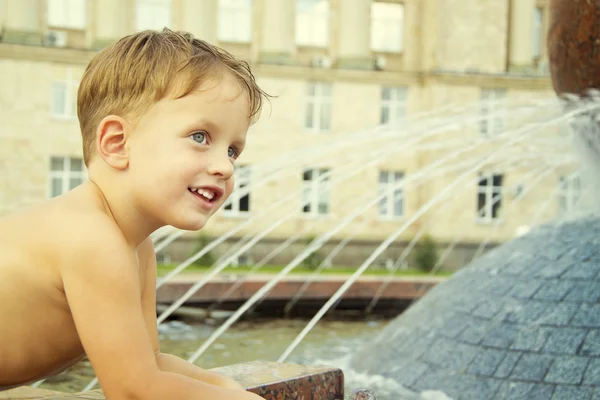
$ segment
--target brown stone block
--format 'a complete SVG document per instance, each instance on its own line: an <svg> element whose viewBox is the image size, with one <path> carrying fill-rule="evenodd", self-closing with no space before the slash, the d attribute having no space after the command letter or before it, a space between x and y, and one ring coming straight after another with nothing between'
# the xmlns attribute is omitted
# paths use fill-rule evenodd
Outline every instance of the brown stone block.
<svg viewBox="0 0 600 400"><path fill-rule="evenodd" d="M231 377L241 383L249 391L257 394L268 400L300 399L309 400L334 400L343 399L344 395L343 389L344 383L343 373L340 369L323 367L313 367L301 365L261 361L257 361L218 368L213 370Z"/></svg>

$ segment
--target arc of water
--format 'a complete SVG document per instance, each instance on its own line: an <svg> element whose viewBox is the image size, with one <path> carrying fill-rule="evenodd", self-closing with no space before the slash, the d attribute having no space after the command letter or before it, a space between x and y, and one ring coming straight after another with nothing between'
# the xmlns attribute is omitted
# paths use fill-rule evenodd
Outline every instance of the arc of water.
<svg viewBox="0 0 600 400"><path fill-rule="evenodd" d="M399 269L418 242L427 231L430 225L436 221L432 215L424 225L418 231L400 255L389 272L384 281L379 287L372 299L365 309L365 314L370 314L378 302L385 290L391 282L394 276L395 272ZM451 203L446 201L436 212L442 212Z"/></svg>
<svg viewBox="0 0 600 400"><path fill-rule="evenodd" d="M439 201L440 195L433 198L422 207L404 224L396 231L386 239L342 286L336 292L305 327L277 361L282 363L327 311L338 299L370 265L378 255L386 249L391 243L397 237L417 219ZM469 175L474 173L490 159L492 154L498 154L498 151L508 147L509 144L523 139L523 137L517 137L510 140L499 148L486 156L478 165L462 174L442 191L442 195L450 190L460 182L468 177ZM523 133L529 131L529 135L534 131L529 128Z"/></svg>
<svg viewBox="0 0 600 400"><path fill-rule="evenodd" d="M310 285L320 274L320 273L333 259L345 246L353 237L355 235L347 235L343 240L338 243L335 247L321 262L313 272L311 273L303 284L290 300L288 301L284 307L284 315L288 315L291 311L294 306L301 297L304 292ZM365 218L357 228L356 231L360 231L360 229L369 221Z"/></svg>
<svg viewBox="0 0 600 400"><path fill-rule="evenodd" d="M299 299L303 293L317 277L319 273L326 264L328 259L330 260L342 250L348 242L354 238L356 233L360 231L358 227L355 231L345 236L344 238L323 261L297 292L288 302L284 308L284 313L287 314ZM459 163L453 168L449 170L438 171L439 174L450 172L456 169L461 169L464 164L469 165L475 161L464 161ZM363 226L368 220L364 219L360 226ZM433 174L428 176L430 178L437 174ZM424 180L419 183L424 183Z"/></svg>
<svg viewBox="0 0 600 400"><path fill-rule="evenodd" d="M244 313L258 300L271 290L281 279L307 256L318 249L336 233L348 224L357 216L377 202L379 198L369 202L358 211L348 216L337 226L333 229L315 239L304 252L295 258L278 274L271 280L262 287L249 299L209 337L204 343L187 361L193 362L224 332ZM424 173L429 169L436 168L437 166L470 150L477 145L476 144L456 151L449 155L437 161L420 173ZM404 180L399 184L394 186L400 188L404 186L410 180L419 175L419 172ZM489 140L489 142L500 140L500 135L495 138ZM509 144L517 140L512 138ZM499 148L507 147L506 143ZM341 289L345 289L347 285L343 285ZM522 137L517 139L522 140Z"/></svg>
<svg viewBox="0 0 600 400"><path fill-rule="evenodd" d="M288 238L269 253L249 270L247 275L249 276L253 273L256 272L270 260L292 244L302 237L309 231L308 226L292 236ZM335 256L344 246L352 235L347 235L336 247L332 252L328 254L316 269L310 274L308 280L312 276L318 274L322 269L328 265ZM216 301L208 309L212 309L220 304L239 288L247 279L243 276L242 276ZM356 228L357 231L369 221L365 220ZM307 285L306 282L297 293L301 294L302 290ZM259 302L254 305L255 308L261 303Z"/></svg>
<svg viewBox="0 0 600 400"><path fill-rule="evenodd" d="M304 292L316 278L319 274L344 247L350 240L354 238L355 234L360 231L360 228L369 220L363 220L360 226L356 228L353 232L345 236L343 240L339 242L336 246L325 258L315 270L309 275L307 279L301 287L295 294L292 299L288 302L284 308L284 314L288 313ZM460 169L465 162L461 163L457 163L456 168L437 172L440 174L456 169ZM260 300L254 304L253 308L256 308L262 301ZM244 280L241 280L235 288L242 284ZM361 198L359 203L363 202L365 199ZM299 235L296 235L289 239L294 239ZM436 175L434 174L429 177Z"/></svg>
<svg viewBox="0 0 600 400"><path fill-rule="evenodd" d="M335 248L329 253L315 270L309 275L307 279L299 289L284 307L284 314L288 314L303 293L318 276L320 273L345 246L350 240L354 238L354 233L359 232L361 227L368 221L364 220L353 232L345 236L343 240L337 244ZM250 275L260 269L265 263L297 240L307 230L304 229L288 239L276 248L258 263L253 266L247 274ZM238 278L234 284L216 301L209 307L209 310L220 304L239 288L245 281L245 277L243 276ZM402 255L396 262L392 270L394 273L398 268L398 263L406 258L414 246L417 240L422 236L424 229L422 227L405 250ZM378 294L380 295L387 285L383 283L370 305L366 310L367 314L378 299ZM457 169L461 169L463 163L457 165ZM253 308L255 308L262 302L257 302Z"/></svg>
<svg viewBox="0 0 600 400"><path fill-rule="evenodd" d="M212 269L204 276L200 280L196 282L188 289L184 295L170 305L157 319L159 324L161 323L203 286L230 263L239 254L246 251L253 246L260 240L269 233L285 222L290 219L295 218L295 213L288 213L285 217L274 223L260 233L256 235L249 241L229 257ZM337 181L342 181L365 169L370 167L370 163L366 163L342 177L338 178ZM317 178L319 182L328 179L333 169ZM181 264L189 264L188 260ZM378 162L378 158L372 163ZM285 197L283 200L287 200Z"/></svg>
<svg viewBox="0 0 600 400"><path fill-rule="evenodd" d="M301 192L302 189L298 191L295 191L280 199L268 208L250 217L229 231L215 239L208 244L202 249L182 263L159 280L156 287L158 289L173 277L178 274L198 259L225 241L239 231L253 222L258 221L263 217L269 215L275 209L282 205L288 205L290 201L297 197ZM332 169L325 174L320 176L317 180L323 180L329 177L333 171ZM176 236L171 236L166 240L175 240Z"/></svg>
<svg viewBox="0 0 600 400"><path fill-rule="evenodd" d="M292 192L292 195L278 201L269 210L265 210L257 215L251 217L239 225L210 243L203 249L191 258L182 263L159 280L157 284L157 289L161 287L166 282L189 266L192 263L223 242L256 219L271 212L272 208L283 204L295 196ZM429 136L442 132L448 129L448 123L440 123L437 129L433 129L429 132L417 139L422 140ZM158 252L167 245L185 232L181 231L173 234L158 245L155 250ZM473 120L476 122L482 120L482 116L466 118L469 120ZM245 192L239 195L243 195L250 190L250 185L243 190ZM402 145L407 145L407 142Z"/></svg>
<svg viewBox="0 0 600 400"><path fill-rule="evenodd" d="M269 175L273 180L284 171L280 166L288 166L297 160L304 162L312 158L306 156L307 154L313 158L320 157L322 153L326 152L349 145L356 145L365 140L371 141L376 140L384 140L388 139L394 135L398 128L402 128L402 125L396 127L396 130L391 130L391 135L389 126L381 125L373 129L364 132L348 135L340 139L336 138L334 143L301 149L277 158L269 163L265 163L263 169L278 171ZM175 240L185 233L185 231L176 230L175 232L170 233L166 239L156 244L154 252L158 253ZM452 108L452 106L448 106L440 109L429 112L420 113L413 117L407 118L407 122L412 120L416 120L430 116ZM244 188L239 190L240 197L261 186L254 183ZM261 181L265 184L270 181L268 176ZM412 129L403 136L409 137L408 136ZM384 134L378 135L378 131L383 131Z"/></svg>
<svg viewBox="0 0 600 400"><path fill-rule="evenodd" d="M306 228L301 231L287 239L269 253L258 262L254 265L250 269L247 274L249 276L256 272L269 261L286 248L295 242L299 238L309 230ZM231 285L229 289L212 304L208 307L208 311L215 309L219 305L224 301L230 297L247 279L243 276L239 276L235 283Z"/></svg>
<svg viewBox="0 0 600 400"><path fill-rule="evenodd" d="M217 259L215 263L215 264L219 264L220 263L224 260L228 258L233 254L237 252L240 248L252 238L254 234L252 233L248 233L243 236ZM238 258L240 254L239 253Z"/></svg>
<svg viewBox="0 0 600 400"><path fill-rule="evenodd" d="M201 279L191 286L186 293L168 307L158 318L158 323L161 323L179 307L219 272L227 266L229 262L241 252L245 252L265 236L286 221L295 217L295 213L288 213L288 215L274 224L271 224L267 229L256 235L248 242L228 258L211 270ZM346 176L336 180L341 181L349 178L355 174L364 170L381 161L382 157L376 157L373 161L363 164ZM321 181L328 179L333 170L321 175L317 180ZM391 154L393 150L385 149L383 153ZM410 141L398 147L407 146L411 146ZM422 138L416 138L412 140L417 141L422 140ZM297 196L297 193L292 193L291 197ZM189 264L189 261L185 261L182 265ZM281 200L289 201L288 197Z"/></svg>
<svg viewBox="0 0 600 400"><path fill-rule="evenodd" d="M383 139L394 138L395 129L390 135L389 129L383 131L385 134L379 136L374 134L379 130L386 128L386 126L379 126L374 130L370 130L366 133L360 133L353 135L349 135L347 138L337 139L333 146L339 147L348 143L355 144L362 139L371 141L375 139ZM304 161L306 160L306 152L314 157L319 156L323 152L331 150L327 148L323 149L323 144L315 148L302 149L293 154L299 153L295 157ZM176 231L155 246L156 253L161 251L172 242L185 233L185 231ZM457 108L449 106L434 111L418 114L416 118L409 117L405 126L408 126L413 119L418 120L421 116L425 117L441 113L448 109ZM257 184L254 183L240 190L240 197L249 192L256 189ZM478 116L474 118L461 116L461 122L472 120L476 122L480 121L487 117ZM162 282L166 281L187 267L183 267L174 271L163 278ZM279 158L283 163L283 165L288 165L296 159L288 156ZM455 117L449 121L443 121L436 126L451 127L452 120L459 118ZM414 128L409 128L405 135L400 135L407 137L411 134ZM267 183L269 179L262 179L263 184ZM469 107L458 107L458 110L465 109ZM489 116L491 116L500 111L495 111ZM276 177L277 173L271 175ZM472 103L476 106L479 103ZM428 125L426 120L425 125Z"/></svg>
<svg viewBox="0 0 600 400"><path fill-rule="evenodd" d="M182 263L158 281L157 285L157 289L161 287L166 282L186 268L192 263L239 231L244 227L263 216L272 212L273 208L286 204L290 200L298 194L294 192L289 195L281 199L272 205L270 209L263 210L262 212L251 217L236 227L211 242L200 251L190 258ZM444 131L444 130L448 129L446 125L443 125L437 129L429 131L428 133L419 137L411 139L410 141L402 143L399 147L407 147L417 142ZM182 234L184 233L177 232L176 234L172 235L159 244L156 249L157 252L177 237L173 235Z"/></svg>

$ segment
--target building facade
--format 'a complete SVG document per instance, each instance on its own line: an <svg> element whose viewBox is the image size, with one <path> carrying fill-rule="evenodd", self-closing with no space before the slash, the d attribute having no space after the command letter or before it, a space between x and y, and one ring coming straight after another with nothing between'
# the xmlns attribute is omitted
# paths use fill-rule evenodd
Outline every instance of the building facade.
<svg viewBox="0 0 600 400"><path fill-rule="evenodd" d="M552 98L545 44L548 21L548 0L232 0L0 0L0 216L66 192L86 180L76 109L77 86L87 63L99 50L123 36L140 30L169 28L188 31L249 61L260 85L275 97L249 132L249 142L236 170L236 189L229 202L203 230L203 235L216 236L235 231L218 254L223 255L241 239L261 237L237 262L257 262L287 240L297 240L271 259L276 263L288 262L310 239L335 229L325 249L330 250L346 238L349 242L332 263L351 266L361 263L377 245L407 225L380 260L395 260L414 237L426 232L442 245L455 243L455 250L444 265L454 269L468 262L483 244L505 242L527 226L546 198L557 191L561 192L539 218L544 220L568 211L578 199L579 188L567 166L541 177L527 197L518 201L518 192L531 181L531 167L488 166L472 173L448 198L424 210L426 204L460 176L462 170L425 174L426 169L454 148L459 149L471 140L492 135L510 126L510 118L496 113L502 102L531 97ZM463 128L446 128L442 135L414 142L408 132L421 129L402 121L432 122L418 115L439 110L448 105L475 107L469 115L478 120ZM174 261L188 257L198 234L189 232L162 252ZM495 146L491 143L470 154L475 159Z"/></svg>

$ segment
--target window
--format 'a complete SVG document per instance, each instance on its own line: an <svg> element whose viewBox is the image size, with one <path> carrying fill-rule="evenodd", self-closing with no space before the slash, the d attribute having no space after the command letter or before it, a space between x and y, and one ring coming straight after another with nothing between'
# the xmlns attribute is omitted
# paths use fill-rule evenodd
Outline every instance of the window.
<svg viewBox="0 0 600 400"><path fill-rule="evenodd" d="M75 29L85 29L87 21L86 15L87 11L86 6L87 0L47 0L47 22L49 27L55 27Z"/></svg>
<svg viewBox="0 0 600 400"><path fill-rule="evenodd" d="M235 172L234 187L232 192L223 209L223 214L229 216L238 216L247 214L250 210L250 193L243 189L250 186L250 166L244 166L242 167L237 167Z"/></svg>
<svg viewBox="0 0 600 400"><path fill-rule="evenodd" d="M404 214L404 198L403 189L400 185L404 177L403 172L380 171L379 176L379 188L378 192L379 202L379 215L387 218L402 217Z"/></svg>
<svg viewBox="0 0 600 400"><path fill-rule="evenodd" d="M380 120L381 124L395 123L403 119L405 115L407 94L407 88L389 87L383 87L381 93L381 111Z"/></svg>
<svg viewBox="0 0 600 400"><path fill-rule="evenodd" d="M77 98L78 82L74 80L72 71L69 67L66 72L65 80L53 82L51 88L51 113L52 117L63 119L77 119Z"/></svg>
<svg viewBox="0 0 600 400"><path fill-rule="evenodd" d="M404 8L403 4L379 2L373 2L371 5L371 50L378 52L390 52L399 53L403 51Z"/></svg>
<svg viewBox="0 0 600 400"><path fill-rule="evenodd" d="M230 42L239 42L246 43L251 41L252 33L252 0L219 0L218 17L218 37L219 41Z"/></svg>
<svg viewBox="0 0 600 400"><path fill-rule="evenodd" d="M331 101L332 89L331 84L327 83L313 82L309 82L307 86L307 104L305 120L305 126L309 131L316 132L326 132L330 130L331 124Z"/></svg>
<svg viewBox="0 0 600 400"><path fill-rule="evenodd" d="M303 173L303 187L302 206L303 213L312 216L327 215L329 211L329 181L328 170L315 168L316 169L306 169Z"/></svg>
<svg viewBox="0 0 600 400"><path fill-rule="evenodd" d="M559 216L564 217L572 215L577 211L581 197L581 181L578 175L575 174L567 177L563 176L559 177L559 192L558 196Z"/></svg>
<svg viewBox="0 0 600 400"><path fill-rule="evenodd" d="M503 175L499 174L480 174L478 184L477 211L478 209L477 218L480 222L492 222L501 218L502 202L502 189Z"/></svg>
<svg viewBox="0 0 600 400"><path fill-rule="evenodd" d="M539 60L541 57L543 42L543 8L539 7L536 7L534 12L533 35L533 58Z"/></svg>
<svg viewBox="0 0 600 400"><path fill-rule="evenodd" d="M504 117L505 109L504 104L505 94L505 90L501 89L482 89L480 107L480 133L485 136L490 136L501 133L504 128Z"/></svg>
<svg viewBox="0 0 600 400"><path fill-rule="evenodd" d="M59 157L52 157L50 164L50 197L55 197L63 194L83 183L87 176L84 165L83 160L79 158Z"/></svg>
<svg viewBox="0 0 600 400"><path fill-rule="evenodd" d="M136 0L135 21L136 30L140 31L145 30L162 30L163 28L171 26L172 12L172 0Z"/></svg>
<svg viewBox="0 0 600 400"><path fill-rule="evenodd" d="M323 47L327 47L329 35L329 0L296 0L296 17L295 32L296 44L300 46Z"/></svg>

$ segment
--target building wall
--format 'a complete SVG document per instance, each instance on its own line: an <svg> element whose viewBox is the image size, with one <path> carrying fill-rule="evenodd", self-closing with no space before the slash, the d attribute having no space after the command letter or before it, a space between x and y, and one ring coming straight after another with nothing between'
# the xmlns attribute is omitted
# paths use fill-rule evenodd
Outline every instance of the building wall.
<svg viewBox="0 0 600 400"><path fill-rule="evenodd" d="M522 202L510 197L521 181L531 179L531 169L516 168L506 176L502 219L491 224L477 222L477 173L473 173L447 197L418 217L416 213L465 170L423 174L424 169L448 153L449 148L426 149L422 146L453 140L457 149L481 135L477 130L478 106L484 89L506 89L508 102L530 96L553 97L548 75L526 50L531 47L531 36L521 22L527 21L536 1L490 0L420 0L388 1L404 5L403 50L399 52L372 51L363 39L370 31L369 12L358 13L352 6L368 11L372 0L330 0L329 5L329 41L325 47L298 46L294 41L294 0L254 0L252 11L252 38L247 44L218 40L218 0L174 0L170 28L188 30L249 61L261 87L276 97L266 104L261 119L249 130L247 147L238 164L260 167L252 171L251 213L242 217L217 214L204 230L208 236L222 235L236 228L235 236L264 234L270 245L259 244L256 251L264 253L288 237L313 237L333 229L362 208L366 210L332 235L334 240L353 239L341 263L366 257L376 245L405 225L410 225L397 239L397 248L425 230L441 243L451 243L459 237L461 252L450 265L460 267L481 242L499 243L508 240L537 213L540 204L557 188L558 173L546 176ZM65 47L56 48L45 44L47 32L58 29L47 25L45 0L5 0L0 3L0 25L4 28L0 46L0 215L42 202L50 196L50 157L81 157L81 140L76 117L53 118L50 100L55 82L68 82L76 87L86 65L98 49L135 30L135 1L89 0L85 29L62 29L69 35ZM331 186L329 215L312 218L301 214L302 169L311 167L329 168L336 183ZM377 214L377 202L368 207L363 196L377 193L380 170L403 172L410 179L405 189L404 216L384 219ZM328 133L310 133L305 127L306 93L309 82L331 83L331 127ZM401 87L407 90L405 123L400 128L380 129L381 93L383 87ZM435 124L435 118L417 118L421 113L432 112L449 105L463 108L463 127L445 127L429 140L415 136L426 122ZM198 234L190 233L171 249L176 259L187 251L176 250ZM494 145L482 145L466 155L475 159L492 150ZM544 221L556 215L556 205L551 205L538 217ZM325 67L313 66L317 55L327 62ZM516 23L521 37L511 30ZM292 247L286 251L288 259L293 254Z"/></svg>

